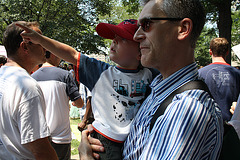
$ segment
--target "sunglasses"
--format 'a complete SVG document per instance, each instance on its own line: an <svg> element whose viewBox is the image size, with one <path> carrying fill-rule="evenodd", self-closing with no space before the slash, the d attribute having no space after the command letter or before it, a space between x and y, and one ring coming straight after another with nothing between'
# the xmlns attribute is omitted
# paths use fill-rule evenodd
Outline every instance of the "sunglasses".
<svg viewBox="0 0 240 160"><path fill-rule="evenodd" d="M158 17L154 17L150 18L152 17L146 17L148 18L144 18L140 20L140 25L139 23L138 27L142 26L140 27L142 28L144 32L148 32L150 27L151 23L154 23L153 20L164 20L175 21L179 21L185 19L183 18L170 18L164 17L162 18Z"/></svg>

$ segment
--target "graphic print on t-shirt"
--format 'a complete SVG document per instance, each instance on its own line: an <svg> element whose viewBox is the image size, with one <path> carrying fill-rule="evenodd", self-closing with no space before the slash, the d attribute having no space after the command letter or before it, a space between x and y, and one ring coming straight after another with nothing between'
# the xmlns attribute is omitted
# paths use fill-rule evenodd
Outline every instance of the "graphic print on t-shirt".
<svg viewBox="0 0 240 160"><path fill-rule="evenodd" d="M112 94L111 96L115 98L117 101L118 102L114 104L113 103L112 108L115 114L115 119L119 121L120 122L124 122L127 120L132 120L136 114L144 98L146 92L146 88L147 86L142 79L141 81L132 80L130 86L127 84L122 83L122 79L118 79L120 80L113 80L113 86L114 90L120 95ZM124 106L124 110L119 110L119 108L123 108L117 105ZM128 98L126 97L130 97L130 99Z"/></svg>
<svg viewBox="0 0 240 160"><path fill-rule="evenodd" d="M230 75L228 72L223 72L219 71L218 74L213 73L212 75L214 80L216 81L217 85L221 85L220 84L224 86L228 86L231 84L229 83L230 77L229 79Z"/></svg>

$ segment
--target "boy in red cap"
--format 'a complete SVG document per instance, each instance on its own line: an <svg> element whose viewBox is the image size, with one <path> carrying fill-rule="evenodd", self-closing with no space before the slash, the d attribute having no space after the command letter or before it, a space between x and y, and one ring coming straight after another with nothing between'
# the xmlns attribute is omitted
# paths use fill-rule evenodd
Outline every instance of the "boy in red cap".
<svg viewBox="0 0 240 160"><path fill-rule="evenodd" d="M96 29L98 34L103 37L108 39L112 39L112 43L110 49L110 59L115 62L118 66L112 66L108 64L86 56L80 53L71 47L67 45L41 35L25 27L21 27L26 31L21 36L27 41L31 41L34 43L42 45L46 49L69 62L75 64L78 68L77 77L79 78L80 82L87 86L92 93L92 109L95 120L92 124L95 132L91 134L92 136L99 139L103 145L106 152L100 154L101 159L107 159L111 160L116 159L122 159L121 154L123 143L128 135L131 123L145 97L147 87L153 79L153 72L149 69L141 67L140 60L141 56L138 42L133 41L133 36L138 28L137 24L137 20L130 19L124 21L117 25L102 23L98 24Z"/></svg>

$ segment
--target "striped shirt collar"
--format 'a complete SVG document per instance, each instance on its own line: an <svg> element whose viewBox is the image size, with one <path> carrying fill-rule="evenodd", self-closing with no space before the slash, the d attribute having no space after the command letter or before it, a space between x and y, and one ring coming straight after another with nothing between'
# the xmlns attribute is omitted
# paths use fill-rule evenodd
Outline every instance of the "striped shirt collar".
<svg viewBox="0 0 240 160"><path fill-rule="evenodd" d="M156 77L151 84L152 92L148 97L143 103L138 112L132 124L130 132L125 142L124 147L123 156L125 157L122 159L140 159L143 149L147 149L145 145L146 145L150 135L148 126L149 126L152 116L155 112L158 107L166 97L178 88L189 81L196 80L198 77L197 63L193 63L189 65L181 69L170 76L166 79L163 80L163 79L161 74ZM152 154L153 150L149 150L150 154ZM144 159L143 156L142 159ZM158 147L160 146L155 146Z"/></svg>
<svg viewBox="0 0 240 160"><path fill-rule="evenodd" d="M153 92L157 93L157 95L159 95L166 91L167 92L169 92L169 94L178 88L179 87L188 82L196 79L198 75L197 65L195 62L179 70L167 78L165 79L164 80L161 74L160 74L153 80L150 86L151 87ZM176 87L177 85L177 88Z"/></svg>

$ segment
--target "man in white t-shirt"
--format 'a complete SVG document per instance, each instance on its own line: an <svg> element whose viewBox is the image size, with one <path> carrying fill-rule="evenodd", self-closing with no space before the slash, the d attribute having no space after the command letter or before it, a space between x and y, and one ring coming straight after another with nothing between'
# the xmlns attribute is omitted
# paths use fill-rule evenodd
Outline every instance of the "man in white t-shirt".
<svg viewBox="0 0 240 160"><path fill-rule="evenodd" d="M50 134L45 118L45 111L46 107L42 91L37 83L29 74L35 66L45 61L45 50L42 46L34 44L30 42L26 43L21 37L21 33L23 30L14 22L7 27L3 37L3 43L7 51L8 61L4 66L0 68L0 130L1 148L5 148L14 158L10 159L37 159L52 160L57 159L56 153L51 146L48 138ZM27 22L21 21L16 23L18 23L31 28L41 34L38 23L34 22ZM5 154L0 154L0 159L8 159Z"/></svg>

